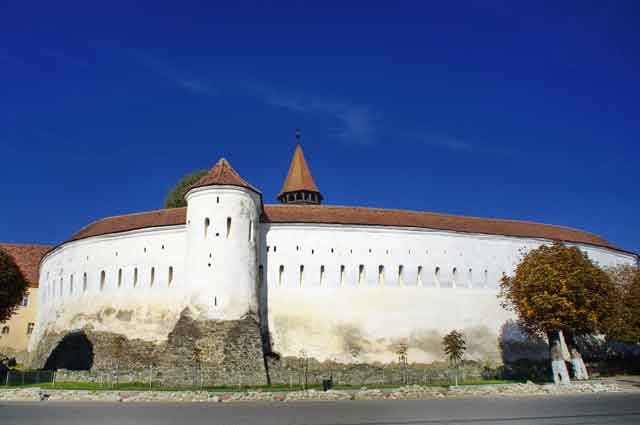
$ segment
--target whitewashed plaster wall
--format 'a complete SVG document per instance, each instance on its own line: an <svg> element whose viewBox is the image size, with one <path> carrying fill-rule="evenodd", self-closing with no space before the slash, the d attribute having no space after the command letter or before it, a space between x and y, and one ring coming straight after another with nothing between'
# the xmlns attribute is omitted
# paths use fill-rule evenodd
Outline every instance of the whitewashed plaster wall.
<svg viewBox="0 0 640 425"><path fill-rule="evenodd" d="M90 326L96 330L119 333L131 338L158 341L165 340L177 321L184 308L188 307L196 319L215 319L236 320L249 313L257 313L257 256L259 239L260 196L253 191L231 186L217 186L194 189L188 193L187 223L183 225L151 228L93 237L66 243L58 247L43 259L40 270L40 306L36 328L30 340L29 350L33 350L45 332L65 332Z"/></svg>
<svg viewBox="0 0 640 425"><path fill-rule="evenodd" d="M513 271L522 253L551 241L406 228L296 224L259 224L259 196L248 190L224 187L216 191L204 190L190 194L186 225L159 227L87 238L62 244L44 258L41 265L38 318L28 349L33 350L45 331L64 332L87 327L153 341L165 340L185 306L207 318L236 319L249 312L257 312L259 286L261 317L267 317L274 350L283 355L298 355L302 349L315 358L345 361L394 361L398 343L409 344L410 361L440 360L440 337L450 329L463 329L469 338L469 354L478 358L496 358L499 328L513 316L501 308L497 296L500 276ZM636 264L632 254L586 245L579 246L601 265ZM229 239L226 234L228 217L232 217ZM210 219L206 237L203 230L206 217Z"/></svg>
<svg viewBox="0 0 640 425"><path fill-rule="evenodd" d="M469 354L478 358L498 359L498 335L502 326L513 316L500 307L497 296L500 276L513 272L523 252L551 242L544 240L448 232L423 229L359 226L264 224L263 229L265 240L260 263L263 269L263 285L267 285L268 320L273 350L283 355L298 355L302 349L314 358L348 360L352 351L361 351L360 361L395 361L398 343L409 344L410 361L429 361L441 359L440 344L442 335L452 329L464 329L470 343ZM581 245L590 257L602 265L636 264L633 255L607 249Z"/></svg>
<svg viewBox="0 0 640 425"><path fill-rule="evenodd" d="M189 303L188 294L185 290L186 279L185 260L186 239L183 225L143 229L93 237L67 243L60 246L46 256L41 263L38 319L34 333L30 341L29 350L33 350L45 331L54 332L65 332L91 325L95 330L116 332L135 338L154 340L164 338L173 327L182 309ZM172 274L170 282L170 267Z"/></svg>
<svg viewBox="0 0 640 425"><path fill-rule="evenodd" d="M258 301L256 287L258 266L257 265L261 207L261 200L258 194L250 190L233 186L210 186L191 190L186 194L187 207L186 249L187 285L198 308L209 319L237 320L250 312L257 313Z"/></svg>

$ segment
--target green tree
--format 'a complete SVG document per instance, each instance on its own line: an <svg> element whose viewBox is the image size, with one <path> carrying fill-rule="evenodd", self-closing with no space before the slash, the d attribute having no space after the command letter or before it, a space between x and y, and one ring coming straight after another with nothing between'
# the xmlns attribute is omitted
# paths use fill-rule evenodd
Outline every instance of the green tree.
<svg viewBox="0 0 640 425"><path fill-rule="evenodd" d="M567 337L567 345L577 351L573 336L603 332L607 320L612 316L614 286L607 273L591 261L586 254L576 247L568 247L562 243L557 242L549 246L544 245L525 254L518 266L513 276L502 276L500 295L503 307L514 311L518 318L518 325L531 336L547 335L552 361L559 355L552 348L559 344L559 330ZM573 358L580 363L579 353Z"/></svg>
<svg viewBox="0 0 640 425"><path fill-rule="evenodd" d="M444 336L442 341L443 349L448 358L448 359L455 369L455 384L458 385L458 367L461 360L466 349L466 342L462 333L456 330L453 330Z"/></svg>
<svg viewBox="0 0 640 425"><path fill-rule="evenodd" d="M634 266L617 266L606 270L614 284L612 314L604 321L604 325L602 331L606 336L608 340L636 344L640 342L640 269Z"/></svg>
<svg viewBox="0 0 640 425"><path fill-rule="evenodd" d="M191 186L194 184L208 172L205 170L198 170L182 177L173 189L166 196L163 207L166 208L177 208L186 206L186 202L184 196Z"/></svg>
<svg viewBox="0 0 640 425"><path fill-rule="evenodd" d="M443 349L448 359L453 365L457 365L462 359L462 357L466 349L466 342L462 333L456 330L453 330L444 336L442 341Z"/></svg>
<svg viewBox="0 0 640 425"><path fill-rule="evenodd" d="M8 320L16 309L26 292L27 285L24 276L15 262L12 256L0 247L0 323Z"/></svg>

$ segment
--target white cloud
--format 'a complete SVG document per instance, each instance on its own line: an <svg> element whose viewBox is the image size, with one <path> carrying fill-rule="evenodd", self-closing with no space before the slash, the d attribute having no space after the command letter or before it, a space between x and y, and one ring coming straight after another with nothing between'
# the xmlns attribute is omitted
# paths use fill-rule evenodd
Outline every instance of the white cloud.
<svg viewBox="0 0 640 425"><path fill-rule="evenodd" d="M403 138L408 141L447 150L474 153L485 153L503 155L510 155L514 153L511 150L496 146L489 145L484 143L467 141L435 134L424 131L409 131L402 133Z"/></svg>
<svg viewBox="0 0 640 425"><path fill-rule="evenodd" d="M368 144L373 143L376 133L376 115L369 106L358 105L345 101L322 96L305 93L296 93L284 91L261 83L254 82L243 85L249 93L260 100L270 105L303 114L316 115L335 122L336 126L334 137L346 143Z"/></svg>
<svg viewBox="0 0 640 425"><path fill-rule="evenodd" d="M214 87L208 81L196 78L183 71L178 70L169 64L149 55L139 51L132 51L133 55L139 59L142 64L156 74L172 82L189 93L201 95L208 95L210 96L218 94L218 90Z"/></svg>

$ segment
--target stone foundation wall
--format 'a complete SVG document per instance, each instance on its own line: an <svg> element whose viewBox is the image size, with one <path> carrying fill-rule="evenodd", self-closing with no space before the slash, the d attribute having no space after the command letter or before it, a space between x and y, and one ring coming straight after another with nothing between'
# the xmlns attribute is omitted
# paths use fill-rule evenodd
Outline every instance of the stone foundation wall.
<svg viewBox="0 0 640 425"><path fill-rule="evenodd" d="M157 344L139 339L127 339L124 335L107 332L97 332L88 327L81 330L89 344L93 353L90 370L60 372L57 379L95 382L109 376L129 382L147 382L151 378L156 383L162 385L191 385L266 384L267 381L258 321L251 314L240 320L226 321L213 320L207 321L193 319L186 309L164 343ZM35 368L74 369L74 365L65 363L65 359L75 355L72 348L65 352L66 348L60 346L65 334L47 334L41 340L31 356L30 365ZM57 348L63 351L57 362L50 359Z"/></svg>
<svg viewBox="0 0 640 425"><path fill-rule="evenodd" d="M405 365L397 362L384 364L380 363L369 364L365 363L349 364L328 361L320 362L314 359L305 359L297 357L288 357L279 359L275 357L267 357L269 373L272 384L292 384L296 385L304 383L306 374L306 383L310 385L322 383L323 379L332 378L334 383L358 386L376 384L392 384L396 385L409 384L426 384L447 381L452 378L454 372L450 365L444 362L436 362L428 364L413 363ZM467 380L476 380L491 378L495 370L494 365L484 365L478 362L463 362L458 371L459 376Z"/></svg>

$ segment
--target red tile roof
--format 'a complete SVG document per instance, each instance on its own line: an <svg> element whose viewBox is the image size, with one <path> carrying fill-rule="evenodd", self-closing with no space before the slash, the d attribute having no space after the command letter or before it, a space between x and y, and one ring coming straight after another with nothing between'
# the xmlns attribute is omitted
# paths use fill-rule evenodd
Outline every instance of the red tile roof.
<svg viewBox="0 0 640 425"><path fill-rule="evenodd" d="M495 219L402 210L373 208L334 206L298 205L265 205L265 221L280 223L305 223L367 225L423 228L482 234L540 238L584 243L618 249L599 236L594 234L566 227L523 221Z"/></svg>
<svg viewBox="0 0 640 425"><path fill-rule="evenodd" d="M245 187L259 193L261 192L251 185L239 175L231 165L225 158L221 158L211 169L211 170L193 185L188 189L190 190L199 187L218 185L225 185Z"/></svg>
<svg viewBox="0 0 640 425"><path fill-rule="evenodd" d="M628 252L613 245L598 235L566 227L522 221L493 219L401 210L355 207L308 205L264 205L263 221L273 223L300 223L386 226L420 228L482 234L536 238L588 244ZM175 208L106 218L90 224L79 231L69 240L75 240L98 235L128 231L142 228L184 224L186 220L186 208Z"/></svg>
<svg viewBox="0 0 640 425"><path fill-rule="evenodd" d="M165 209L146 212L123 215L109 217L95 221L84 227L70 238L69 241L81 239L93 236L122 232L151 227L156 227L185 224L186 220L186 207L181 208Z"/></svg>
<svg viewBox="0 0 640 425"><path fill-rule="evenodd" d="M286 193L301 191L320 192L312 176L308 165L306 161L300 144L297 144L290 165L287 176L278 197L279 197Z"/></svg>
<svg viewBox="0 0 640 425"><path fill-rule="evenodd" d="M39 265L40 261L46 252L47 252L53 247L46 245L18 244L8 244L0 243L0 249L4 250L10 254L22 272L30 287L37 288L39 279Z"/></svg>

